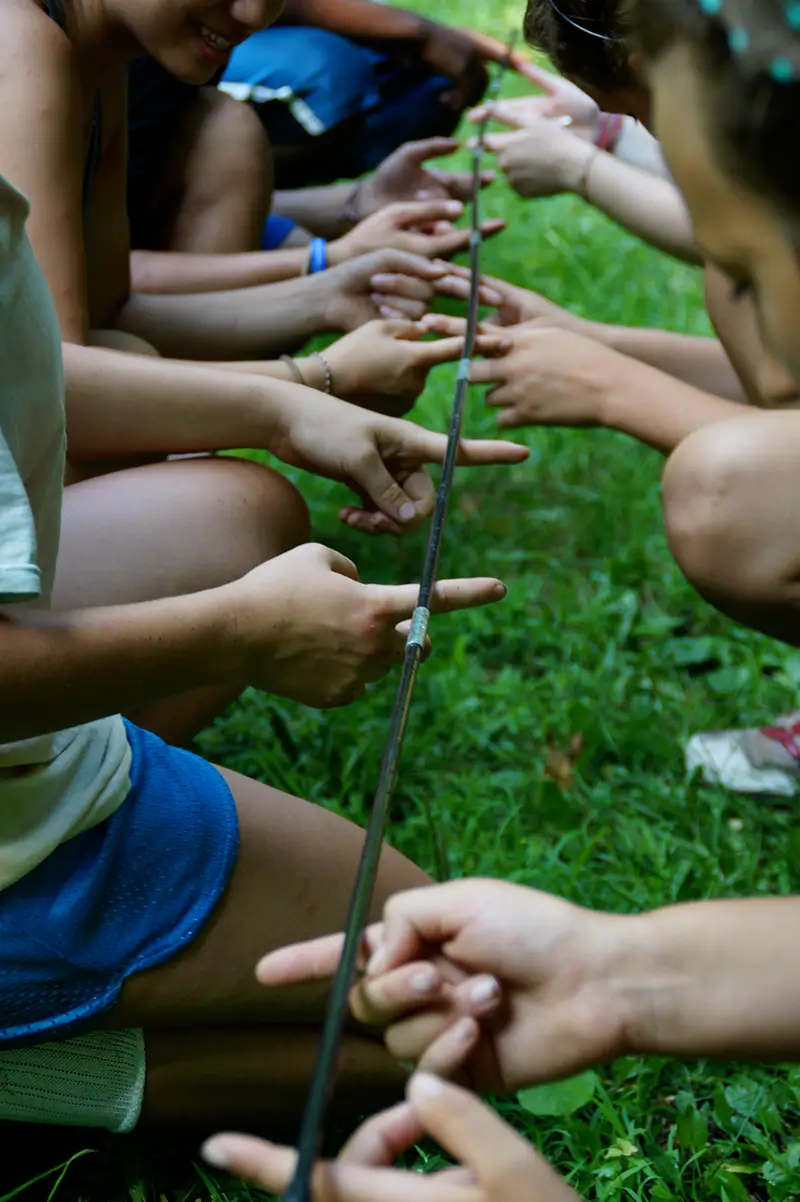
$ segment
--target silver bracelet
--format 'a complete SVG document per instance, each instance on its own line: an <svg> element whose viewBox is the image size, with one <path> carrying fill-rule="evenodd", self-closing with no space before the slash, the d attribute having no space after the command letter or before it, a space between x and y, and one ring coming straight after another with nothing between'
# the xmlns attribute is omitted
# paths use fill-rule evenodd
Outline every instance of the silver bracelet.
<svg viewBox="0 0 800 1202"><path fill-rule="evenodd" d="M325 375L325 391L327 395L332 395L333 391L333 381L332 372L328 361L324 354L315 351L310 353L309 358L318 360L322 365Z"/></svg>

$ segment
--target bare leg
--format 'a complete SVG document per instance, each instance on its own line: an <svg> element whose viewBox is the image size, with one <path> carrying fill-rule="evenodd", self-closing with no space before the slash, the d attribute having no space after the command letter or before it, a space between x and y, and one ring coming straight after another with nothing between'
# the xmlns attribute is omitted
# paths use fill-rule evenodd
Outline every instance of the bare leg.
<svg viewBox="0 0 800 1202"><path fill-rule="evenodd" d="M326 989L318 985L266 990L255 981L254 966L269 949L342 929L364 835L362 830L337 814L223 769L236 801L240 830L240 849L232 880L212 919L190 947L168 963L130 978L109 1021L112 1026L139 1026L147 1029L291 1025L317 1025L323 1010ZM425 874L397 852L385 848L372 912L377 917L386 899L398 891L430 883Z"/></svg>
<svg viewBox="0 0 800 1202"><path fill-rule="evenodd" d="M106 1025L144 1027L148 1046L148 1082L145 1119L154 1122L190 1122L214 1125L295 1124L310 1077L326 990L318 985L268 991L255 982L254 967L262 953L285 944L342 929L364 832L338 815L233 773L223 772L236 798L241 844L232 879L213 917L194 943L169 963L131 977ZM339 1073L342 1120L393 1101L401 1092L403 1074L378 1041L353 1033L347 1038ZM430 883L425 874L388 846L383 854L372 914L377 918L387 897L396 892Z"/></svg>
<svg viewBox="0 0 800 1202"><path fill-rule="evenodd" d="M704 428L687 438L670 457L664 476L664 512L671 550L688 579L714 606L743 624L800 647L800 540L795 515L800 454L800 414L771 412L748 415Z"/></svg>
<svg viewBox="0 0 800 1202"><path fill-rule="evenodd" d="M175 199L164 249L192 253L236 253L260 249L263 227L269 212L273 187L272 158L266 133L258 117L250 107L212 88L201 89L189 114L169 171L176 182Z"/></svg>
<svg viewBox="0 0 800 1202"><path fill-rule="evenodd" d="M141 1128L190 1127L215 1131L222 1127L263 1131L275 1139L293 1139L296 1135L314 1065L319 1039L319 1028L311 1029L248 1028L237 1031L213 1029L147 1031L147 1076ZM350 1125L366 1114L384 1109L401 1098L407 1073L389 1060L381 1044L370 1038L349 1033L344 1036L332 1109L338 1123Z"/></svg>
<svg viewBox="0 0 800 1202"><path fill-rule="evenodd" d="M254 567L308 539L308 516L301 496L283 476L249 461L223 457L170 461L112 473L71 485L65 490L61 542L54 596L57 609L128 603L204 590L235 580ZM228 689L204 689L155 704L128 717L171 742L186 743L235 698Z"/></svg>

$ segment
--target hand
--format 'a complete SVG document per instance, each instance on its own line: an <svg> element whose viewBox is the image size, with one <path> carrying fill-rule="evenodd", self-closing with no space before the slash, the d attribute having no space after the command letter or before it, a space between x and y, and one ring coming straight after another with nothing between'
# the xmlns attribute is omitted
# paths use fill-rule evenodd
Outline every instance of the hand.
<svg viewBox="0 0 800 1202"><path fill-rule="evenodd" d="M486 319L484 326L515 326L527 321L567 330L602 341L602 326L582 318L533 291L492 277L482 277L482 298L485 303L494 305L498 311ZM456 265L451 265L447 276L435 281L434 288L438 294L463 299L467 293L470 274L467 270ZM439 327L437 314L428 314L421 320L426 327L438 333L453 334L453 330L446 323Z"/></svg>
<svg viewBox="0 0 800 1202"><path fill-rule="evenodd" d="M324 291L320 329L349 332L379 317L419 320L427 310L430 301L434 294L434 282L448 272L447 264L396 250L382 250L350 260L326 271L313 280Z"/></svg>
<svg viewBox="0 0 800 1202"><path fill-rule="evenodd" d="M462 356L464 348L464 327L454 336L435 341L420 341L428 331L421 323L387 321L369 323L333 344L327 352L336 395L358 406L400 418L411 409L425 388L429 371L437 365L455 361ZM494 331L479 335L475 348L482 355L501 354L507 345L503 333Z"/></svg>
<svg viewBox="0 0 800 1202"><path fill-rule="evenodd" d="M471 383L492 385L486 395L486 405L498 409L498 426L509 428L529 425L592 426L605 425L606 400L612 391L615 370L620 356L597 341L535 321L504 329L510 346L499 358L473 362ZM424 321L425 327L441 334L455 334L460 330L459 320L440 315L429 315Z"/></svg>
<svg viewBox="0 0 800 1202"><path fill-rule="evenodd" d="M278 408L278 418L265 439L267 449L285 462L347 484L368 503L360 509L346 508L340 516L347 524L368 533L400 533L417 527L433 510L436 492L424 464L442 463L447 445L447 436L426 430L410 422L376 414L305 388L291 386L285 403ZM527 448L508 442L464 440L461 444L458 461L462 465L482 465L494 463L519 463L529 456Z"/></svg>
<svg viewBox="0 0 800 1202"><path fill-rule="evenodd" d="M580 192L589 162L600 152L595 146L576 136L572 131L555 121L542 118L534 125L529 123L522 132L488 135L485 141L486 150L497 155L497 163L512 188L521 196L527 198L541 198L565 192Z"/></svg>
<svg viewBox="0 0 800 1202"><path fill-rule="evenodd" d="M425 167L428 160L453 154L459 147L458 140L447 138L433 138L404 144L384 161L370 178L362 182L357 189L353 207L362 220L386 206L405 200L440 200L453 199L467 202L472 194L472 174L468 172L452 172ZM483 171L481 181L485 188L496 178L494 171Z"/></svg>
<svg viewBox="0 0 800 1202"><path fill-rule="evenodd" d="M454 88L442 98L444 103L458 113L469 104L474 104L485 92L489 79L484 63L485 55L469 31L460 30L431 21L426 23L426 33L419 51L422 61L439 73L453 80Z"/></svg>
<svg viewBox="0 0 800 1202"><path fill-rule="evenodd" d="M418 1061L423 1069L448 1075L466 1072L471 1083L480 1091L508 1093L532 1083L561 1078L627 1053L630 1049L630 1018L634 1004L646 995L644 970L635 970L640 928L638 918L593 912L544 893L496 880L462 880L396 895L386 903L383 921L368 931L366 973L351 994L352 1010L359 1021L386 1026L386 1045L397 1059ZM260 983L272 987L330 978L336 970L343 938L336 934L272 952L256 968Z"/></svg>
<svg viewBox="0 0 800 1202"><path fill-rule="evenodd" d="M245 666L247 683L313 707L324 708L349 704L364 693L366 684L380 679L403 659L407 631L403 624L411 618L418 599L418 585L384 586L359 584L357 569L349 559L323 546L308 543L263 564L226 588L236 646ZM436 587L431 611L440 613L496 602L506 594L501 581L488 579L442 581Z"/></svg>
<svg viewBox="0 0 800 1202"><path fill-rule="evenodd" d="M478 1098L429 1074L417 1074L408 1082L408 1102L368 1120L346 1145L336 1162L322 1162L315 1168L313 1202L578 1202L577 1196L536 1150ZM203 1152L209 1163L250 1180L273 1195L280 1196L290 1182L296 1163L296 1152L250 1136L220 1135L206 1142ZM390 1168L396 1158L427 1136L431 1136L462 1166L429 1173Z"/></svg>
<svg viewBox="0 0 800 1202"><path fill-rule="evenodd" d="M600 109L594 100L574 84L562 77L546 71L523 59L517 66L517 70L545 94L537 96L529 95L478 106L468 115L471 121L479 123L488 118L519 130L535 126L543 118L570 118L572 132L588 141L593 141L597 135Z"/></svg>
<svg viewBox="0 0 800 1202"><path fill-rule="evenodd" d="M452 223L464 213L464 205L459 201L450 199L438 200L412 201L394 204L367 218L346 235L330 245L329 251L333 265L385 248L391 248L414 255L446 259L468 248L471 234L470 228L455 229ZM481 223L481 232L488 238L505 228L505 220L493 219Z"/></svg>

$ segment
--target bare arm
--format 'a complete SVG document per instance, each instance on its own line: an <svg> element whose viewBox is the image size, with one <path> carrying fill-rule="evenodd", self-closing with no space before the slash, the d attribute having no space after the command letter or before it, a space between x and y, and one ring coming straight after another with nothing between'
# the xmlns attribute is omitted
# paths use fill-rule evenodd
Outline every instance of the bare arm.
<svg viewBox="0 0 800 1202"><path fill-rule="evenodd" d="M70 455L75 460L163 453L187 453L243 447L267 447L275 419L283 401L291 404L294 388L283 382L289 378L284 365L275 365L275 381L213 368L73 344L64 344L64 360L67 392L67 418Z"/></svg>
<svg viewBox="0 0 800 1202"><path fill-rule="evenodd" d="M132 289L135 294L188 294L210 292L222 292L253 287L299 277L303 274L308 260L308 250L301 247L260 252L256 251L236 254L198 254L137 250L131 254L131 269Z"/></svg>
<svg viewBox="0 0 800 1202"><path fill-rule="evenodd" d="M242 678L245 674L227 637L229 625L225 589L130 606L69 612L26 612L24 624L0 617L0 741L9 742L65 728L117 712L128 711L183 690Z"/></svg>
<svg viewBox="0 0 800 1202"><path fill-rule="evenodd" d="M608 326L591 322L586 332L613 349L669 375L674 378L712 395L741 404L749 403L745 391L721 343L716 339L643 328Z"/></svg>
<svg viewBox="0 0 800 1202"><path fill-rule="evenodd" d="M702 258L697 248L687 208L676 186L670 181L656 176L604 152L593 150L594 157L579 177L575 190L589 202L626 229L658 249L692 264L701 264Z"/></svg>
<svg viewBox="0 0 800 1202"><path fill-rule="evenodd" d="M173 295L136 293L130 297L117 316L116 328L136 335L151 343L165 356L176 358L208 359L255 359L279 353L288 347L302 343L314 334L327 329L325 316L330 280L316 276L230 291Z"/></svg>
<svg viewBox="0 0 800 1202"><path fill-rule="evenodd" d="M691 433L713 423L748 414L747 406L711 394L650 366L619 355L611 375L604 380L600 402L601 425L627 434L665 453L669 453Z"/></svg>

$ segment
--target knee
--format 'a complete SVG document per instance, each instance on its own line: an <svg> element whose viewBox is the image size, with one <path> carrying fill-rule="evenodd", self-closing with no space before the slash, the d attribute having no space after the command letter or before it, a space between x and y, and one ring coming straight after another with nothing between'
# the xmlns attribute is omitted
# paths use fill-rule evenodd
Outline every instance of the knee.
<svg viewBox="0 0 800 1202"><path fill-rule="evenodd" d="M758 433L747 419L737 419L706 427L687 438L670 457L663 476L663 502L665 525L669 546L682 571L702 595L748 604L763 602L772 596L790 567L782 560L780 543L769 539L769 522L763 511L766 466Z"/></svg>
<svg viewBox="0 0 800 1202"><path fill-rule="evenodd" d="M310 533L309 513L303 497L295 486L280 473L250 460L225 458L226 464L231 465L228 469L235 478L237 528L244 542L243 554L250 568L307 541Z"/></svg>
<svg viewBox="0 0 800 1202"><path fill-rule="evenodd" d="M212 162L214 186L219 193L228 196L254 195L267 208L271 197L273 170L271 150L266 132L258 116L251 106L234 99L222 92L215 91L208 101L206 140L206 150L212 149L213 153L203 155L205 169Z"/></svg>

